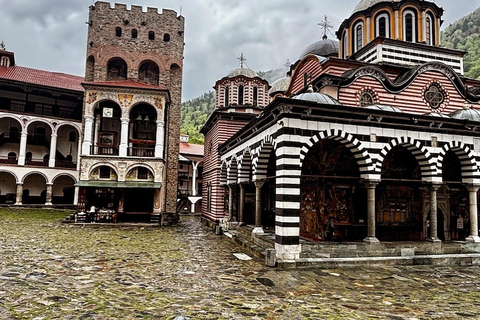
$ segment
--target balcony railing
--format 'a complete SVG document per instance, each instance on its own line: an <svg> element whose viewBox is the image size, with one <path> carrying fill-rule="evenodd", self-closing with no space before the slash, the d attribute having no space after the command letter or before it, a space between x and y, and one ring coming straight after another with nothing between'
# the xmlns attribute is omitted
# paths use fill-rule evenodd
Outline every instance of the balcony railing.
<svg viewBox="0 0 480 320"><path fill-rule="evenodd" d="M3 164L16 164L18 163L18 159L17 157L5 156L0 156L0 163Z"/></svg>
<svg viewBox="0 0 480 320"><path fill-rule="evenodd" d="M91 155L103 155L118 156L119 154L119 149L116 147L104 147L92 146L90 152L91 150Z"/></svg>
<svg viewBox="0 0 480 320"><path fill-rule="evenodd" d="M75 162L64 160L56 160L55 163L55 167L64 168L66 168L75 169L77 165Z"/></svg>
<svg viewBox="0 0 480 320"><path fill-rule="evenodd" d="M26 160L25 158L25 164L28 165L35 166L48 167L48 160L40 159L27 158Z"/></svg>
<svg viewBox="0 0 480 320"><path fill-rule="evenodd" d="M149 148L133 147L129 147L128 150L128 156L141 157L154 157L155 155L155 149L153 148Z"/></svg>

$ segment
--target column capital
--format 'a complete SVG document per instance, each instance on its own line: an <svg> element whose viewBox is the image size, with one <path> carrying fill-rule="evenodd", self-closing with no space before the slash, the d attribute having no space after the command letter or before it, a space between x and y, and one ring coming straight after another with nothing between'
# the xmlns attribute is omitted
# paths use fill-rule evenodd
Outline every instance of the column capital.
<svg viewBox="0 0 480 320"><path fill-rule="evenodd" d="M85 121L93 122L94 118L93 116L89 116L85 115L84 117Z"/></svg>
<svg viewBox="0 0 480 320"><path fill-rule="evenodd" d="M371 189L375 189L378 185L381 182L379 181L373 180L371 181L365 181L363 182L366 188Z"/></svg>
<svg viewBox="0 0 480 320"><path fill-rule="evenodd" d="M24 183L22 182L16 182L16 185L19 186L23 186Z"/></svg>
<svg viewBox="0 0 480 320"><path fill-rule="evenodd" d="M439 189L444 185L440 184L434 183L429 185L428 184L428 189L431 191L438 191L438 189Z"/></svg>
<svg viewBox="0 0 480 320"><path fill-rule="evenodd" d="M121 118L121 123L124 124L126 123L127 125L130 121L130 119L128 118Z"/></svg>
<svg viewBox="0 0 480 320"><path fill-rule="evenodd" d="M157 123L157 127L164 127L165 126L165 122L161 120L158 120Z"/></svg>
<svg viewBox="0 0 480 320"><path fill-rule="evenodd" d="M467 187L466 187L469 192L478 192L479 188L480 190L480 185L474 184L470 184L472 185L467 185Z"/></svg>
<svg viewBox="0 0 480 320"><path fill-rule="evenodd" d="M255 186L258 188L262 188L266 181L264 180L256 180L258 181L254 181Z"/></svg>
<svg viewBox="0 0 480 320"><path fill-rule="evenodd" d="M48 183L46 183L47 188L49 186L53 186L54 184L50 182Z"/></svg>

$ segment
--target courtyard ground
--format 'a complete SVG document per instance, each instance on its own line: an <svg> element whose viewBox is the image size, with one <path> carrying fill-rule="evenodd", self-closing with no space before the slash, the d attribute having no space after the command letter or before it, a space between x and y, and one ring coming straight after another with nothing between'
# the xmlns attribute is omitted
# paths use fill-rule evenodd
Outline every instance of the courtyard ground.
<svg viewBox="0 0 480 320"><path fill-rule="evenodd" d="M443 319L480 319L480 267L434 266L384 267L360 267L340 269L281 270L265 267L263 261L257 258L247 261L238 259L233 253L242 253L241 249L226 238L217 236L202 227L198 217L182 217L180 226L163 228L141 227L100 227L87 225L83 227L62 224L58 221L68 214L60 211L8 209L0 209L0 319L174 319L181 316L187 319Z"/></svg>

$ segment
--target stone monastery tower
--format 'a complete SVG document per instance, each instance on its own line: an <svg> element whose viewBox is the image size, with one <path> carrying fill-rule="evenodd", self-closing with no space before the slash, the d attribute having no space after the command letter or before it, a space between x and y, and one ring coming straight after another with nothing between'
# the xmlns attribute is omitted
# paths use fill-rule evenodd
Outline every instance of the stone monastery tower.
<svg viewBox="0 0 480 320"><path fill-rule="evenodd" d="M87 59L84 85L85 90L83 118L84 135L81 161L80 192L79 204L88 210L91 206L116 209L121 214L141 214L153 221L161 218L164 224L175 220L177 183L178 151L184 42L184 18L171 10L163 10L160 14L156 8L147 8L145 13L140 6L132 6L129 10L125 4L116 4L111 8L110 3L99 1L90 7L88 26Z"/></svg>

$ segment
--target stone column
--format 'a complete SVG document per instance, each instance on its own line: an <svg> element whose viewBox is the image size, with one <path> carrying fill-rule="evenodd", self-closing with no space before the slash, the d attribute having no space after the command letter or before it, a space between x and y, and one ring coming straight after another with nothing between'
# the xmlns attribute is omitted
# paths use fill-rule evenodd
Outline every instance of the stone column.
<svg viewBox="0 0 480 320"><path fill-rule="evenodd" d="M119 198L118 202L117 211L119 213L123 213L124 211L124 191L122 190L118 190L119 194Z"/></svg>
<svg viewBox="0 0 480 320"><path fill-rule="evenodd" d="M74 200L73 204L76 206L78 206L79 194L80 189L79 187L75 187L74 192Z"/></svg>
<svg viewBox="0 0 480 320"><path fill-rule="evenodd" d="M97 115L95 119L95 123L93 135L93 143L94 149L93 154L97 154L98 152L98 143L100 128L101 120L100 115Z"/></svg>
<svg viewBox="0 0 480 320"><path fill-rule="evenodd" d="M194 161L192 163L193 170L192 177L192 196L197 196L197 191L196 182L198 167L199 163Z"/></svg>
<svg viewBox="0 0 480 320"><path fill-rule="evenodd" d="M255 182L254 182L256 189L256 196L255 217L255 227L252 233L257 234L263 234L264 232L262 225L262 220L261 216L262 212L262 188L265 182L263 181L257 181Z"/></svg>
<svg viewBox="0 0 480 320"><path fill-rule="evenodd" d="M76 169L79 170L80 170L80 166L81 154L82 141L79 136L77 154L77 162Z"/></svg>
<svg viewBox="0 0 480 320"><path fill-rule="evenodd" d="M53 185L52 183L48 183L47 185L46 196L46 200L45 204L46 206L50 206L52 205L53 189Z"/></svg>
<svg viewBox="0 0 480 320"><path fill-rule="evenodd" d="M245 193L245 186L244 184L240 184L239 187L239 225L245 224L244 223L244 211Z"/></svg>
<svg viewBox="0 0 480 320"><path fill-rule="evenodd" d="M161 212L161 189L155 189L154 194L154 213L156 214L160 214Z"/></svg>
<svg viewBox="0 0 480 320"><path fill-rule="evenodd" d="M229 194L228 210L229 215L228 217L228 221L233 221L233 190L234 188L232 184L228 185Z"/></svg>
<svg viewBox="0 0 480 320"><path fill-rule="evenodd" d="M92 142L92 137L93 121L93 117L91 116L85 116L85 129L82 150L82 154L85 155L90 155L91 148Z"/></svg>
<svg viewBox="0 0 480 320"><path fill-rule="evenodd" d="M373 182L366 184L367 190L367 204L368 222L367 220L368 226L368 232L367 237L362 241L369 243L377 243L381 242L376 238L376 201L375 197L376 187L379 183Z"/></svg>
<svg viewBox="0 0 480 320"><path fill-rule="evenodd" d="M433 185L429 187L430 193L430 233L427 239L428 241L435 242L439 242L442 241L438 239L438 234L437 208L438 206L437 203L437 192L440 187L440 185Z"/></svg>
<svg viewBox="0 0 480 320"><path fill-rule="evenodd" d="M466 239L467 242L473 242L478 243L480 242L480 238L478 234L478 221L477 198L477 194L480 187L479 185L471 185L467 187L467 188L469 192L469 196L470 218L470 235Z"/></svg>
<svg viewBox="0 0 480 320"><path fill-rule="evenodd" d="M56 163L56 158L57 140L57 135L56 133L52 133L51 138L50 150L49 163L49 167L55 167Z"/></svg>
<svg viewBox="0 0 480 320"><path fill-rule="evenodd" d="M156 143L155 148L155 157L158 158L162 158L165 156L163 155L164 151L165 123L162 121L157 121Z"/></svg>
<svg viewBox="0 0 480 320"><path fill-rule="evenodd" d="M26 150L27 146L27 141L28 133L25 128L21 133L20 145L19 154L18 165L23 166L25 165Z"/></svg>
<svg viewBox="0 0 480 320"><path fill-rule="evenodd" d="M15 205L22 205L23 191L23 183L17 183L16 197L16 201Z"/></svg>
<svg viewBox="0 0 480 320"><path fill-rule="evenodd" d="M126 157L127 155L128 144L129 130L129 124L130 120L127 118L122 118L121 121L120 145L119 148L119 156L122 157Z"/></svg>

